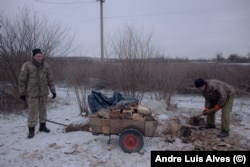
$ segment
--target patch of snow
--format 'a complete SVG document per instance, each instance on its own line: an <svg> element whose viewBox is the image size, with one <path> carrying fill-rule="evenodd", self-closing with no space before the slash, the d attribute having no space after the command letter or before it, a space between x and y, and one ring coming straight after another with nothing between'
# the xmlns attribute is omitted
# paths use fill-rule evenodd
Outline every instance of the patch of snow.
<svg viewBox="0 0 250 167"><path fill-rule="evenodd" d="M80 167L84 166L89 167L101 166L118 167L116 166L125 167L125 166L136 167L141 166L146 167L150 167L150 159L151 151L164 150L194 150L192 143L184 143L177 137L173 143L167 142L161 137L144 137L144 145L142 150L138 153L125 154L119 146L119 136L111 135L111 145L107 144L109 137L102 135L96 136L89 132L79 131L64 133L64 126L59 125L47 122L47 126L51 131L49 134L38 131L38 125L36 128L35 137L31 139L27 139L28 130L27 123L27 115L24 111L23 114L0 114L0 167L15 166L21 166L32 167L36 166L57 167ZM48 119L54 121L62 123L66 125L73 124L84 124L88 122L88 118L79 116L79 112L75 98L74 92L69 89L63 88L57 88L58 96L55 100L50 99L48 106ZM166 105L161 101L152 101L144 102L143 106L148 107L157 114L157 118L161 121L167 120L173 117L186 117L197 114L202 110L204 103L202 96L184 96L178 95L173 98L174 103L179 105L176 111L166 111ZM249 126L250 114L250 99L236 99L234 107L231 116L234 121L231 127L232 133L238 133L250 140L250 130ZM220 114L216 114L216 123L220 125Z"/></svg>

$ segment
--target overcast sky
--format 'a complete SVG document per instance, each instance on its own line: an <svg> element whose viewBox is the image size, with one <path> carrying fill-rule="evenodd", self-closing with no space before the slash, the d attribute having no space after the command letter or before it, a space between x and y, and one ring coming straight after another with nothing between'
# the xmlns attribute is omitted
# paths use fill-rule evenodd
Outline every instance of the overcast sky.
<svg viewBox="0 0 250 167"><path fill-rule="evenodd" d="M143 29L143 34L153 34L153 44L159 47L166 57L175 57L192 59L197 58L214 58L217 53L222 53L226 59L231 53L236 53L242 56L246 56L250 51L250 0L105 0L103 5L104 17L104 32L105 42L107 42L107 37L123 30L123 27L130 25L139 29ZM18 8L25 6L35 11L46 17L49 21L62 23L61 25L69 28L76 35L74 43L84 54L83 56L100 57L100 3L95 0L0 0L0 10L8 13L12 15L16 13Z"/></svg>

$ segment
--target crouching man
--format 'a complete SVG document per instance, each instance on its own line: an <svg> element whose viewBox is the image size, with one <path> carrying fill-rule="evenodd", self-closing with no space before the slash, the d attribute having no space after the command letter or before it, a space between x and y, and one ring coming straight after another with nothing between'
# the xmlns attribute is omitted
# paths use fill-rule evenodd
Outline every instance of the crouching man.
<svg viewBox="0 0 250 167"><path fill-rule="evenodd" d="M40 49L35 49L31 52L33 52L33 56L31 60L23 64L18 80L18 89L20 96L22 100L27 102L28 106L28 127L29 131L28 138L33 138L35 134L35 127L38 122L38 118L40 124L39 131L49 133L50 131L46 126L47 114L46 112L47 98L49 94L49 89L53 95L52 99L56 97L56 92L55 88L53 75L50 67L43 59L43 55Z"/></svg>
<svg viewBox="0 0 250 167"><path fill-rule="evenodd" d="M217 80L205 80L202 78L197 78L194 83L196 88L200 91L205 98L205 107L203 111L203 114L208 116L207 117L206 122L208 123L202 128L215 128L215 113L221 109L222 109L221 122L221 131L217 136L221 138L223 138L229 136L230 117L230 113L232 110L233 103L234 99L236 93L234 88L230 85L224 82Z"/></svg>

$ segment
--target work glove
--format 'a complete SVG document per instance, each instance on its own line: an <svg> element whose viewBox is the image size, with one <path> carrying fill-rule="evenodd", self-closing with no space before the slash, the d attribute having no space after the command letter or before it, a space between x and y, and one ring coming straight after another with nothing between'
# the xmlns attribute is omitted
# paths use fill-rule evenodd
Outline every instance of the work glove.
<svg viewBox="0 0 250 167"><path fill-rule="evenodd" d="M209 110L210 109L206 108L203 110L203 115L207 115Z"/></svg>
<svg viewBox="0 0 250 167"><path fill-rule="evenodd" d="M21 100L26 101L26 96L25 95L21 95L20 98Z"/></svg>
<svg viewBox="0 0 250 167"><path fill-rule="evenodd" d="M53 94L52 99L56 98L56 93L51 93Z"/></svg>
<svg viewBox="0 0 250 167"><path fill-rule="evenodd" d="M219 105L215 105L214 109L217 111L221 109L221 106Z"/></svg>

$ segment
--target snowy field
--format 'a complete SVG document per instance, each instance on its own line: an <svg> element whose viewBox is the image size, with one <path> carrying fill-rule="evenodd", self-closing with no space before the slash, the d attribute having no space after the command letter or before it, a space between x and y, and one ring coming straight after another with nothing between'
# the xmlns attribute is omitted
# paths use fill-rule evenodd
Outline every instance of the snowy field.
<svg viewBox="0 0 250 167"><path fill-rule="evenodd" d="M112 135L110 145L107 144L108 140L108 136L100 135L96 136L89 132L79 131L64 133L64 127L56 124L47 123L47 127L52 131L48 134L39 132L37 125L34 139L27 139L28 130L27 125L27 115L25 111L18 115L12 114L0 114L0 167L76 167L150 167L150 154L152 150L194 150L194 145L191 143L184 143L178 138L173 142L166 142L162 137L144 137L144 148L138 153L133 153L129 154L122 151L118 144L119 136ZM57 98L48 104L48 119L68 125L72 123L81 123L83 124L88 122L88 118L79 116L79 112L74 93L66 88L57 88ZM174 96L173 103L177 104L177 110L173 111L164 111L164 103L162 106L160 102L155 102L144 100L142 105L154 105L159 121L163 121L170 118L181 114L186 116L198 114L202 110L204 103L204 99L200 96ZM236 98L231 116L234 121L231 126L230 136L241 135L245 142L247 148L249 148L250 134L250 98ZM217 123L220 124L220 113L217 113Z"/></svg>

